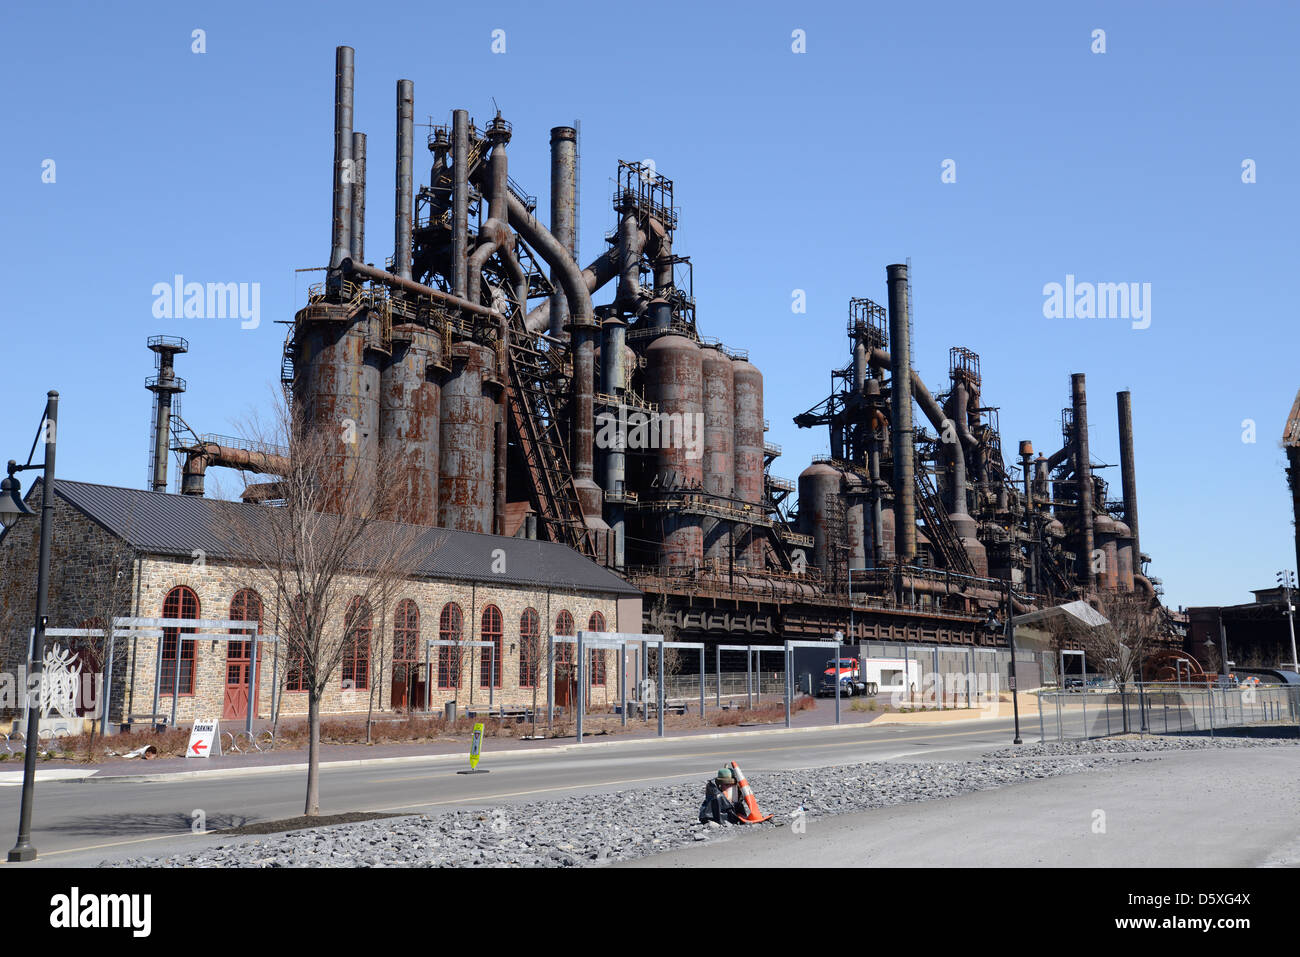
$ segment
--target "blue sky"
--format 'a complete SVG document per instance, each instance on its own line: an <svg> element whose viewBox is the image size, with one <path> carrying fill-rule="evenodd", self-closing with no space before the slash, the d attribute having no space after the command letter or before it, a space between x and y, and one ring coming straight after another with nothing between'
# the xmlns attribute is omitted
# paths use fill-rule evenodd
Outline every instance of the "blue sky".
<svg viewBox="0 0 1300 957"><path fill-rule="evenodd" d="M549 128L582 120L582 260L594 258L614 220L607 202L618 159L651 159L675 184L681 222L675 250L693 258L700 331L746 349L765 375L769 439L785 446L773 472L794 478L827 443L824 432L797 431L789 420L825 397L831 367L846 363L846 301L856 295L885 302L885 264L913 260L917 368L939 390L952 344L981 353L987 403L999 406L1004 449L1027 437L1048 454L1057 448L1071 372L1087 372L1093 460L1118 463L1114 392L1133 390L1142 540L1171 605L1235 603L1295 562L1280 434L1295 392L1296 305L1287 290L1297 259L1297 9L1294 4L1114 3L705 4L664 1L654 4L40 4L8 9L0 81L8 130L0 159L4 214L0 250L9 269L0 456L25 458L47 388L62 392L59 472L66 477L143 487L148 457L150 334L186 336L184 416L200 432L230 432L277 387L283 325L301 303L329 253L334 46L356 47L356 128L369 134L368 259L391 245L394 81L414 80L417 122L443 122L460 106L484 123L497 103L514 127L510 173L546 206ZM152 286L179 273L193 281L261 283L261 325L243 330L238 319L154 319ZM1151 283L1151 326L1140 330L1124 319L1044 319L1042 286L1070 274L1082 281ZM794 289L807 291L807 314L791 313ZM1255 160L1258 182L1242 183L1243 160ZM192 53L192 30L206 31L206 53ZM957 182L940 182L944 160L956 161ZM505 30L506 53L491 53L494 29ZM1106 53L1092 53L1094 29L1105 30ZM792 31L805 31L806 53L792 52ZM41 182L44 160L55 160L55 182ZM1243 442L1243 420L1254 420L1257 441ZM1118 496L1118 468L1103 471Z"/></svg>

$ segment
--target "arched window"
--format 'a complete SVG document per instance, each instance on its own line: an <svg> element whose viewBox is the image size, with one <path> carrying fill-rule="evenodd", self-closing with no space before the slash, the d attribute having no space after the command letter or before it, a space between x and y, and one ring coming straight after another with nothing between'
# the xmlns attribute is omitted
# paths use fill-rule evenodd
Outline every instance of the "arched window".
<svg viewBox="0 0 1300 957"><path fill-rule="evenodd" d="M307 673L308 647L306 601L304 595L299 595L292 601L288 618L288 631L285 650L286 666L286 678L285 691L290 692L305 692L309 690L309 681Z"/></svg>
<svg viewBox="0 0 1300 957"><path fill-rule="evenodd" d="M345 617L345 639L341 664L341 681L343 690L368 690L370 645L372 636L372 615L370 605L357 595L349 603Z"/></svg>
<svg viewBox="0 0 1300 957"><path fill-rule="evenodd" d="M263 619L262 600L257 590L245 588L235 593L230 605L229 616L231 620L242 621L257 621L260 628ZM251 646L255 643L252 639L245 641L227 641L227 659L250 660ZM231 631L232 634L246 634L246 632Z"/></svg>
<svg viewBox="0 0 1300 957"><path fill-rule="evenodd" d="M405 599L397 604L394 619L394 643L393 660L395 665L412 665L420 661L419 636L419 612L417 604L412 599Z"/></svg>
<svg viewBox="0 0 1300 957"><path fill-rule="evenodd" d="M540 623L538 612L530 607L525 609L520 618L519 679L520 687L534 687L538 682L538 673L542 658L541 654Z"/></svg>
<svg viewBox="0 0 1300 957"><path fill-rule="evenodd" d="M163 628L163 657L161 673L161 694L171 695L175 689L184 695L193 695L194 689L195 643L194 639L182 639L180 634L194 634L195 628L173 628ZM168 593L163 604L162 617L174 619L196 619L200 617L200 605L196 593L187 586L178 586Z"/></svg>
<svg viewBox="0 0 1300 957"><path fill-rule="evenodd" d="M460 688L460 670L462 649L459 645L454 647L439 646L438 665L438 688ZM443 608L440 616L439 633L439 640L460 642L462 638L463 617L461 609L455 602L449 602Z"/></svg>
<svg viewBox="0 0 1300 957"><path fill-rule="evenodd" d="M592 649L590 653L590 685L595 686L606 686L606 651L602 649ZM597 611L592 613L589 619L587 630L594 632L605 632L605 617Z"/></svg>
<svg viewBox="0 0 1300 957"><path fill-rule="evenodd" d="M556 677L556 681L576 680L574 666L574 644L566 642L556 642L554 650L554 658ZM554 635L559 636L572 636L574 632L574 622L571 613L566 610L561 610L556 617Z"/></svg>
<svg viewBox="0 0 1300 957"><path fill-rule="evenodd" d="M480 687L488 687L489 676L493 688L501 688L501 663L503 628L503 620L500 610L494 605L490 604L484 607L481 617L480 640L493 642L495 649L481 648L480 673Z"/></svg>

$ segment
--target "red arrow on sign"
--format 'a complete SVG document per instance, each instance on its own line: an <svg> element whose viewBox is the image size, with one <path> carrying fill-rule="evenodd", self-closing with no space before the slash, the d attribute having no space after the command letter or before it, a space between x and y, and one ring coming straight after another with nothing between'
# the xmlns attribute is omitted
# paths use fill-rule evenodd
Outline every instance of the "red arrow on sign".
<svg viewBox="0 0 1300 957"><path fill-rule="evenodd" d="M199 753L200 749L206 749L209 745L205 742L201 741L197 741L192 745L191 749L195 754Z"/></svg>

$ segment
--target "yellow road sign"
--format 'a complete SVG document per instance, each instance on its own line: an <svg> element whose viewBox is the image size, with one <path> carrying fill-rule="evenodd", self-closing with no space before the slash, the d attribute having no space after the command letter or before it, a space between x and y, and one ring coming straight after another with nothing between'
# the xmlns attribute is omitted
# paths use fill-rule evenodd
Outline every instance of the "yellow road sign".
<svg viewBox="0 0 1300 957"><path fill-rule="evenodd" d="M471 770L476 769L480 759L482 739L484 731L484 723L476 723L473 728L471 743L470 760Z"/></svg>

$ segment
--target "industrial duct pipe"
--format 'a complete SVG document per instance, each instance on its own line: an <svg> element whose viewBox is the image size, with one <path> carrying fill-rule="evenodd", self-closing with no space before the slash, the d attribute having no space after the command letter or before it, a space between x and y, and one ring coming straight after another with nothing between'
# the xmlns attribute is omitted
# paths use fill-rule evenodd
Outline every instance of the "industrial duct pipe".
<svg viewBox="0 0 1300 957"><path fill-rule="evenodd" d="M899 563L909 565L914 563L917 549L914 491L914 466L910 345L907 298L907 267L903 264L887 265L888 301L892 387L891 424L896 511L896 558Z"/></svg>
<svg viewBox="0 0 1300 957"><path fill-rule="evenodd" d="M519 234L558 274L573 315L570 331L573 338L573 381L572 450L574 482L588 527L598 528L605 526L601 515L601 493L593 478L594 370L595 337L598 333L591 298L582 274L571 255L555 237L537 221L518 198L508 192L506 197L509 211L509 223Z"/></svg>
<svg viewBox="0 0 1300 957"><path fill-rule="evenodd" d="M582 278L589 295L595 292L619 274L620 254L617 246L612 246L582 271ZM555 327L551 324L552 300L548 298L529 312L526 318L526 330L531 333L539 333ZM561 326L565 320L559 319Z"/></svg>
<svg viewBox="0 0 1300 957"><path fill-rule="evenodd" d="M1088 437L1085 373L1076 373L1071 376L1074 438L1075 474L1082 534L1082 558L1084 576L1087 586L1091 589L1096 583L1092 557L1095 546L1094 535L1094 508Z"/></svg>
<svg viewBox="0 0 1300 957"><path fill-rule="evenodd" d="M288 475L290 462L287 457L271 453L259 452L225 446L211 442L201 442L187 449L182 478L182 495L204 496L206 470L210 467L226 467L258 474Z"/></svg>
<svg viewBox="0 0 1300 957"><path fill-rule="evenodd" d="M332 236L331 269L336 269L351 255L351 245L353 158L353 107L354 51L351 47L341 46L336 48L335 117L334 121L335 143L333 181Z"/></svg>
<svg viewBox="0 0 1300 957"><path fill-rule="evenodd" d="M408 280L412 279L411 268L412 249L411 220L413 205L413 82L406 79L397 80L396 92L397 128L395 183L394 238L394 269L397 276Z"/></svg>
<svg viewBox="0 0 1300 957"><path fill-rule="evenodd" d="M405 279L377 268L345 258L338 268L345 275L353 274L420 296L426 296L432 299L474 314L498 320L501 316L498 312L488 307L411 280Z"/></svg>

